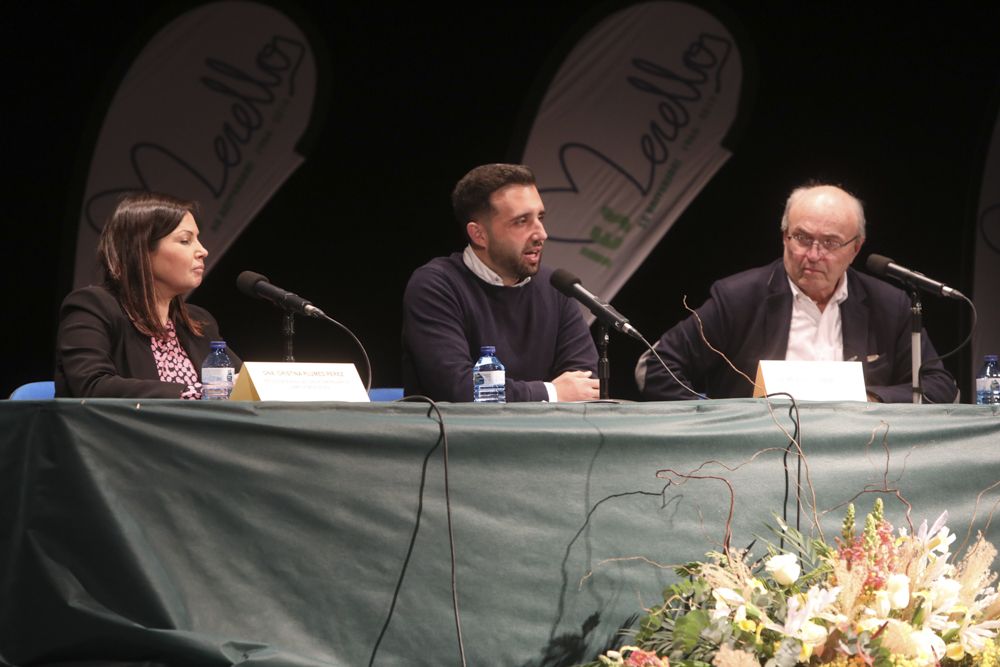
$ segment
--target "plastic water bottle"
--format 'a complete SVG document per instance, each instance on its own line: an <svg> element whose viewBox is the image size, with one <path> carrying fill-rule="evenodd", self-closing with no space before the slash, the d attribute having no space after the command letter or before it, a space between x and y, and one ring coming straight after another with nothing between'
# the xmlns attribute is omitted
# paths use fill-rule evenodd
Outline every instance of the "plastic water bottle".
<svg viewBox="0 0 1000 667"><path fill-rule="evenodd" d="M480 357L473 368L473 401L478 402L505 403L505 367L495 355L495 346L481 346Z"/></svg>
<svg viewBox="0 0 1000 667"><path fill-rule="evenodd" d="M232 362L226 352L226 342L221 340L210 341L211 351L202 364L201 378L202 386L202 400L225 400L229 398L233 388L233 382L234 370Z"/></svg>
<svg viewBox="0 0 1000 667"><path fill-rule="evenodd" d="M998 364L998 355L985 355L983 365L979 373L976 378L976 403L980 405L1000 405L1000 364Z"/></svg>

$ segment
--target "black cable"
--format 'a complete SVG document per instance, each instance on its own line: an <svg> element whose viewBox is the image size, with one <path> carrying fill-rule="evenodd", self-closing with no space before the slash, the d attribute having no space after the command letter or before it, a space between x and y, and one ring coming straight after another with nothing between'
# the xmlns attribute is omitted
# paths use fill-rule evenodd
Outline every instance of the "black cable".
<svg viewBox="0 0 1000 667"><path fill-rule="evenodd" d="M451 509L448 464L448 448L446 427L440 409L433 400L425 396L415 395L402 397L398 402L419 401L429 403L428 418L432 409L437 414L439 427L439 436L433 447L427 452L422 466L417 511L414 527L401 570L392 598L389 611L372 650L368 666L372 667L381 642L388 629L414 548L420 525L423 507L423 495L426 482L427 469L431 456L439 444L443 444L444 487L450 552L451 588L454 614L461 664L465 667L466 661L458 603L455 548Z"/></svg>
<svg viewBox="0 0 1000 667"><path fill-rule="evenodd" d="M792 437L786 447L783 457L784 481L784 492L782 518L786 525L788 524L789 476L787 458L793 446L800 438L800 416L798 407L794 397L788 392L775 392L766 396L767 400L775 396L786 396L792 401L789 410L789 417L792 421L794 426ZM802 456L799 451L798 458L796 488L796 530L801 532L801 476ZM779 548L784 549L784 536L780 538Z"/></svg>
<svg viewBox="0 0 1000 667"><path fill-rule="evenodd" d="M561 584L559 601L557 607L556 620L550 630L549 637L550 643L554 638L557 626L565 611L565 593L567 589L569 578L568 563L575 543L589 526L593 516L603 503L616 499L634 495L657 496L664 500L661 504L661 509L666 506L665 495L666 490L672 483L668 481L659 492L639 491L631 491L611 494L594 503L587 513L582 524L566 545L560 566ZM591 556L587 555L588 561Z"/></svg>
<svg viewBox="0 0 1000 667"><path fill-rule="evenodd" d="M366 383L365 386L366 393L371 389L372 379L372 375L371 366L367 352L361 342L349 328L320 311L321 317L345 331L353 340L360 350L364 360L365 366Z"/></svg>
<svg viewBox="0 0 1000 667"><path fill-rule="evenodd" d="M708 399L707 395L698 392L680 380L660 356L653 346L640 334L638 334L640 339L653 354L663 367L673 379L679 385L700 399Z"/></svg>
<svg viewBox="0 0 1000 667"><path fill-rule="evenodd" d="M972 320L967 337L953 349L945 354L930 358L923 362L918 368L918 387L920 391L920 395L929 402L933 403L924 394L922 384L922 376L926 366L934 362L943 360L955 354L970 342L974 334L977 321L977 311L973 302L964 295L959 294L962 300L969 304L972 314Z"/></svg>

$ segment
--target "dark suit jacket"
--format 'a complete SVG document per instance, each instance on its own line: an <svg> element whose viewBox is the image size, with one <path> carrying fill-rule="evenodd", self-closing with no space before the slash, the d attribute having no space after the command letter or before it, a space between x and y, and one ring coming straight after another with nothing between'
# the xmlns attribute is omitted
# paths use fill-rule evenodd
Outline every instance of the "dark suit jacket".
<svg viewBox="0 0 1000 667"><path fill-rule="evenodd" d="M61 308L56 348L55 377L56 397L103 397L178 398L186 388L184 384L160 382L149 338L136 329L113 294L104 287L91 286L76 290L66 297ZM202 363L210 351L210 341L221 339L216 321L206 310L189 304L187 308L192 319L204 323L204 336L196 336L181 324L176 325L178 339L199 374ZM236 369L241 366L241 361L232 351L226 349Z"/></svg>
<svg viewBox="0 0 1000 667"><path fill-rule="evenodd" d="M697 311L704 325L705 337L751 379L755 378L758 361L763 359L784 360L789 335L793 297L781 259L769 265L752 269L717 281L710 289L710 298ZM906 293L882 281L848 268L848 298L840 305L844 360L862 362L867 390L885 402L910 402L912 398L911 378L910 301ZM752 397L753 385L730 368L721 357L707 347L701 337L695 317L691 316L666 332L654 348L682 381L710 398ZM698 398L672 379L651 353L645 352L636 367L636 379L644 397L651 400L673 400ZM956 383L939 361L925 367L921 375L925 398L930 402L951 402L957 394ZM921 353L924 361L937 356L925 330L922 334Z"/></svg>

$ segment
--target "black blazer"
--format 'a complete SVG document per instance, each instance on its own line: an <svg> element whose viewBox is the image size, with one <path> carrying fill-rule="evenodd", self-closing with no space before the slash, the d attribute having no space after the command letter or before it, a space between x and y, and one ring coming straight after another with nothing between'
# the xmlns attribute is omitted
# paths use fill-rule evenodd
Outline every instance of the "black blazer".
<svg viewBox="0 0 1000 667"><path fill-rule="evenodd" d="M702 319L706 338L753 380L759 359L783 360L788 342L793 298L782 260L722 279L712 285L709 300L696 311ZM848 298L840 305L844 360L861 361L867 390L885 402L910 402L912 398L911 378L910 303L906 293L880 280L847 268ZM731 369L719 355L708 348L702 339L695 318L691 316L666 332L654 347L682 381L711 398L751 397L753 385ZM652 400L672 400L697 398L672 379L652 355L647 351L640 359L636 369L636 379L645 398ZM951 402L957 394L956 383L938 360L924 367L922 386L928 402ZM922 334L921 355L923 362L937 356L925 330Z"/></svg>
<svg viewBox="0 0 1000 667"><path fill-rule="evenodd" d="M104 287L91 286L75 290L66 297L61 307L57 338L54 380L56 397L97 397L180 398L187 385L160 381L151 347L150 338L137 330L114 295ZM189 315L204 325L204 336L196 336L182 325L177 324L177 338L200 375L202 363L210 351L210 341L221 339L215 319L204 309L188 304ZM226 349L236 369L240 369L241 361L232 351Z"/></svg>

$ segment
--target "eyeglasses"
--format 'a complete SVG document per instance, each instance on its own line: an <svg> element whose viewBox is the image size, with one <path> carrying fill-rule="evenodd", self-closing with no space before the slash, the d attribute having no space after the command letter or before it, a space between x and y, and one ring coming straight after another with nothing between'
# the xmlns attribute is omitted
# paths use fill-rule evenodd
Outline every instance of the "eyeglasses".
<svg viewBox="0 0 1000 667"><path fill-rule="evenodd" d="M811 249L814 244L818 244L820 250L827 253L831 253L850 244L858 239L861 235L857 235L843 242L833 238L816 239L806 234L798 233L788 234L787 237L795 242L800 249L807 251Z"/></svg>

